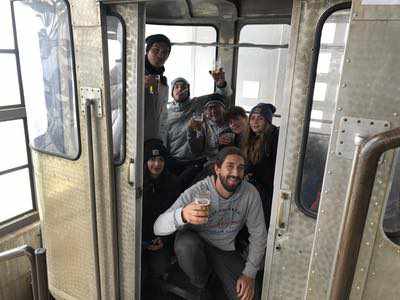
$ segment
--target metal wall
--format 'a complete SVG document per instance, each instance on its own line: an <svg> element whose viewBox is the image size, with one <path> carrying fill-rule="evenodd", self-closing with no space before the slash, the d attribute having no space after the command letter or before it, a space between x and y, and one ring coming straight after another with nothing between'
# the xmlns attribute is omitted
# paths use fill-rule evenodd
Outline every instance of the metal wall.
<svg viewBox="0 0 400 300"><path fill-rule="evenodd" d="M340 130L340 121L344 116L355 117L361 119L373 119L383 121L391 128L400 127L400 103L397 95L399 94L400 62L398 55L400 51L400 43L398 39L400 35L400 5L382 6L363 6L360 0L353 2L351 21L339 92L336 117L334 123L335 129ZM389 151L381 158L372 193L370 205L364 231L352 288L350 299L400 299L400 293L397 287L400 276L400 246L393 243L386 237L382 227L382 221L392 181L400 178L393 178L393 151ZM310 269L318 270L323 266L332 277L339 274L331 274L332 270L333 251L341 251L335 247L337 239L337 231L322 226L320 235L316 237L313 253L317 252L321 244L328 244L326 235L329 231L332 238L329 242L332 249L327 254L327 261L312 261ZM346 170L334 170L333 183L338 187L348 175L347 171L350 161L332 154L328 162L327 168L332 169L334 165L345 164ZM326 202L325 208L326 216L335 214L337 217L331 219L330 225L335 228L340 224L342 217L343 201L339 202L334 197L330 203ZM326 294L326 289L329 283L324 280L315 287L317 293L308 298L319 299ZM337 134L333 135L331 147L335 147ZM317 226L325 220L321 217L318 221ZM344 199L344 194L339 194L338 199Z"/></svg>
<svg viewBox="0 0 400 300"><path fill-rule="evenodd" d="M44 246L47 250L47 257L50 293L57 299L95 299L97 295L95 280L94 262L92 240L89 189L89 183L85 116L80 112L79 124L80 122L82 152L78 160L72 161L34 151L33 156L40 215L42 224ZM113 218L114 205L112 193L111 134L107 129L108 117L93 118L93 128L96 195L101 278L103 299L112 299L116 297L117 289L116 285L117 271L116 260L118 256L114 248L116 237L113 231L114 216ZM100 88L102 92L103 112L110 114L104 103L108 92L104 84L102 35L99 3L94 0L70 1L76 65L78 98L78 108L81 104L80 93L80 87L89 87Z"/></svg>
<svg viewBox="0 0 400 300"><path fill-rule="evenodd" d="M144 27L145 23L144 19L145 15L144 4L128 4L126 5L117 5L111 9L121 15L126 25L126 158L124 163L115 169L118 205L118 216L119 224L118 228L119 236L119 277L121 299L139 299L140 275L140 248L141 234L140 230L141 210L141 197L140 190L142 186L143 144L143 125L144 115L143 98L144 90L137 87L143 86L141 81L143 76L137 74L144 74L144 69L143 65L144 57ZM132 159L133 160L135 173L129 174L129 166ZM130 177L133 183L129 182L128 177Z"/></svg>
<svg viewBox="0 0 400 300"><path fill-rule="evenodd" d="M308 103L307 93L316 26L321 15L330 7L343 1L293 1L291 28L291 36L289 46L288 68L285 83L284 99L288 99L282 108L282 115L275 181L275 188L267 250L264 278L263 299L298 299L303 297L307 284L307 277L315 228L315 220L304 215L297 207L295 203L295 197L299 167L299 158L302 142L305 114ZM286 224L280 229L277 223L280 219ZM321 201L325 201L322 195Z"/></svg>
<svg viewBox="0 0 400 300"><path fill-rule="evenodd" d="M31 279L30 264L28 258L24 257L20 257L6 262L0 263L0 300L24 300L33 299L31 285ZM39 222L30 225L5 236L0 239L0 252L24 245L28 245L34 248L40 247L41 242Z"/></svg>

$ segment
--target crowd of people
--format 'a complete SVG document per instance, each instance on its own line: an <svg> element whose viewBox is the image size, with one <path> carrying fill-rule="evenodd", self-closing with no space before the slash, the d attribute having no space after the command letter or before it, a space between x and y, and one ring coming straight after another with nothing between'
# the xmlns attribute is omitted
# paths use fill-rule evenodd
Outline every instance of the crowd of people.
<svg viewBox="0 0 400 300"><path fill-rule="evenodd" d="M142 231L142 282L145 296L155 300L152 288L145 288L149 278L165 278L172 256L176 258L178 265L189 279L195 299L211 299L207 287L211 278L218 278L227 299L248 300L261 297L257 279L263 267L272 200L275 165L279 129L271 123L276 108L271 104L260 103L250 110L249 116L240 106L228 107L226 99L228 91L223 68L210 72L216 87L216 93L197 97L190 97L190 82L180 77L173 80L170 89L173 102L167 106L169 90L164 73L164 65L171 51L171 43L165 35L157 34L146 38L145 73L145 110L144 181Z"/></svg>

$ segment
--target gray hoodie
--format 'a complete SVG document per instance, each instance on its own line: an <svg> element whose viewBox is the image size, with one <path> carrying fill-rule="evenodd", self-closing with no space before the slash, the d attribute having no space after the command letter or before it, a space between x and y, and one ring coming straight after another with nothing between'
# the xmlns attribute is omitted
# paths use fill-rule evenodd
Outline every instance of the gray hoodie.
<svg viewBox="0 0 400 300"><path fill-rule="evenodd" d="M203 96L190 99L189 97L181 102L173 101L168 107L166 120L164 128L165 136L163 137L163 141L171 155L173 157L183 161L188 161L205 156L201 149L195 148L196 152L193 152L189 141L197 134L188 129L189 122L192 117L194 112L198 113L202 111L207 98ZM225 95L227 88L217 88L216 93L223 95Z"/></svg>
<svg viewBox="0 0 400 300"><path fill-rule="evenodd" d="M235 250L235 238L242 227L246 224L250 234L249 241L249 252L243 273L245 275L254 278L261 265L265 252L267 240L267 234L263 211L259 194L253 185L245 181L243 181L236 191L230 198L226 199L219 195L214 186L214 178L210 176L205 179L195 184L184 192L180 196L170 208L158 217L154 225L154 233L158 236L162 236L171 234L177 230L184 228L189 228L199 233L202 238L212 245L224 251L231 251ZM208 223L201 225L185 224L182 219L182 208L193 201L196 195L205 188L209 190L211 194L211 203Z"/></svg>

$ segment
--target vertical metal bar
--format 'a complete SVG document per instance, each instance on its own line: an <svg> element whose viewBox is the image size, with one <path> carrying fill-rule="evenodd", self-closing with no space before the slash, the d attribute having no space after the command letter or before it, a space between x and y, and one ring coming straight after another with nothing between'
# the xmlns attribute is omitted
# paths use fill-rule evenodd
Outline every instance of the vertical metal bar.
<svg viewBox="0 0 400 300"><path fill-rule="evenodd" d="M47 271L46 254L46 249L42 248L37 248L35 251L35 256L37 275L38 298L40 300L49 300L48 281Z"/></svg>
<svg viewBox="0 0 400 300"><path fill-rule="evenodd" d="M137 149L135 175L136 184L135 185L135 197L136 201L135 210L136 215L135 230L135 270L136 268L135 277L135 299L140 300L141 298L141 253L142 249L141 245L142 235L142 198L138 191L139 191L143 185L143 174L142 170L143 162L143 146L144 142L143 138L144 134L143 130L144 124L144 75L145 71L144 60L144 47L146 16L146 12L145 3L137 3L138 10L137 31L137 79L137 96L138 102L136 106L137 110L136 129L137 127L136 143Z"/></svg>
<svg viewBox="0 0 400 300"><path fill-rule="evenodd" d="M97 299L101 300L101 281L100 274L99 255L98 238L96 201L95 182L94 162L93 155L93 147L92 124L92 111L91 106L93 102L92 100L86 99L85 107L87 139L88 159L89 166L88 170L89 180L89 185L91 208L92 234L93 251L94 259L96 289Z"/></svg>

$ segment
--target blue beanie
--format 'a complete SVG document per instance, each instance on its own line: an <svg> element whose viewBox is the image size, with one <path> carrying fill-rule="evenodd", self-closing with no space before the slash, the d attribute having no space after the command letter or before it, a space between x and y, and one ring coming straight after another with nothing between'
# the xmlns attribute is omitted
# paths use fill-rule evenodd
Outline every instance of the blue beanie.
<svg viewBox="0 0 400 300"><path fill-rule="evenodd" d="M253 113L259 114L263 117L270 123L272 123L273 114L275 113L276 109L277 108L273 105L269 103L260 103L253 107L250 113L250 118Z"/></svg>

